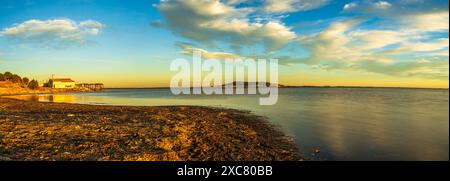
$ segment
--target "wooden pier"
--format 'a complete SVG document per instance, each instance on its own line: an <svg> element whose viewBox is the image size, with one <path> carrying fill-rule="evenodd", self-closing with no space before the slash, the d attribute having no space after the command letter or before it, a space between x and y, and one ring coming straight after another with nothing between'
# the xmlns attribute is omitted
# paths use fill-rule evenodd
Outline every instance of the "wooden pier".
<svg viewBox="0 0 450 181"><path fill-rule="evenodd" d="M102 83L82 83L80 84L75 84L79 87L86 88L93 90L100 90L104 89L104 84Z"/></svg>

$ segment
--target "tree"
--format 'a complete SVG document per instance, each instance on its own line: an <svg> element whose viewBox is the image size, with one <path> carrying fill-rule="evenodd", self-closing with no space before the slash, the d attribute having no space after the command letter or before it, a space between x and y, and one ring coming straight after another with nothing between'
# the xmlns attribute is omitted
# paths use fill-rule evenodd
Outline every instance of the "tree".
<svg viewBox="0 0 450 181"><path fill-rule="evenodd" d="M3 74L1 72L0 74L0 81L5 81L6 80Z"/></svg>
<svg viewBox="0 0 450 181"><path fill-rule="evenodd" d="M28 85L28 88L32 89L36 89L40 86L39 85L37 81L33 79L33 80L30 81Z"/></svg>
<svg viewBox="0 0 450 181"><path fill-rule="evenodd" d="M11 82L16 83L22 83L22 78L16 74L13 74L10 80Z"/></svg>
<svg viewBox="0 0 450 181"><path fill-rule="evenodd" d="M22 80L23 84L26 86L29 84L30 80L26 77L25 76Z"/></svg>
<svg viewBox="0 0 450 181"><path fill-rule="evenodd" d="M13 75L13 74L9 72L5 72L4 75L4 79L7 80L11 80L11 79Z"/></svg>

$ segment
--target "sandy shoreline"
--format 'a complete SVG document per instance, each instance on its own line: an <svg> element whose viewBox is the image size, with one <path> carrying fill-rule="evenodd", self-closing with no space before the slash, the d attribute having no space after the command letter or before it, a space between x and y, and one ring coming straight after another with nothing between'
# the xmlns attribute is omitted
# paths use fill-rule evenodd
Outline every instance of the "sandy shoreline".
<svg viewBox="0 0 450 181"><path fill-rule="evenodd" d="M223 161L242 160L268 161L275 160L300 160L301 158L297 153L293 139L286 136L277 128L267 122L264 118L239 110L192 106L135 107L131 106L102 106L56 103L43 103L0 98L0 160L113 160L146 161L205 160L219 160Z"/></svg>

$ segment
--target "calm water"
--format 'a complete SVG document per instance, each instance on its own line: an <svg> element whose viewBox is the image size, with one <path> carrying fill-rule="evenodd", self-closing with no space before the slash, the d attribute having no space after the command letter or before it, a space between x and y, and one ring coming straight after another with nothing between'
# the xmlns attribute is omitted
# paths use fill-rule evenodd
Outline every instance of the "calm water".
<svg viewBox="0 0 450 181"><path fill-rule="evenodd" d="M266 116L270 122L280 126L286 133L295 137L302 154L308 158L316 160L449 160L449 90L415 89L381 89L359 88L290 88L280 90L278 102L275 106L258 106L258 95L224 95L204 96L193 95L173 96L168 89L121 89L107 90L102 92L52 95L43 95L26 97L40 101L63 102L89 104L122 105L198 105L217 106L251 110L256 114ZM318 148L322 152L313 156L313 150Z"/></svg>

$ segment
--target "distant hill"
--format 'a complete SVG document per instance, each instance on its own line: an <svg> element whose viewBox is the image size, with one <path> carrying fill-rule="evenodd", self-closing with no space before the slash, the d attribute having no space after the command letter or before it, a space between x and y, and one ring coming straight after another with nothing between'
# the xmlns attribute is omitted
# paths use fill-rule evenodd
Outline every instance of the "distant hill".
<svg viewBox="0 0 450 181"><path fill-rule="evenodd" d="M252 84L253 86L254 84L256 88L257 86L258 88L259 84L258 82L239 82L235 81L230 83L224 84L223 83L222 87L226 87L227 86L232 85L232 87L236 87L236 86L238 83L243 84L244 84L244 87L247 88ZM286 87L286 86L279 84L274 84L278 86L277 87L281 88ZM266 87L268 87L272 84L269 82L267 82L265 83Z"/></svg>

